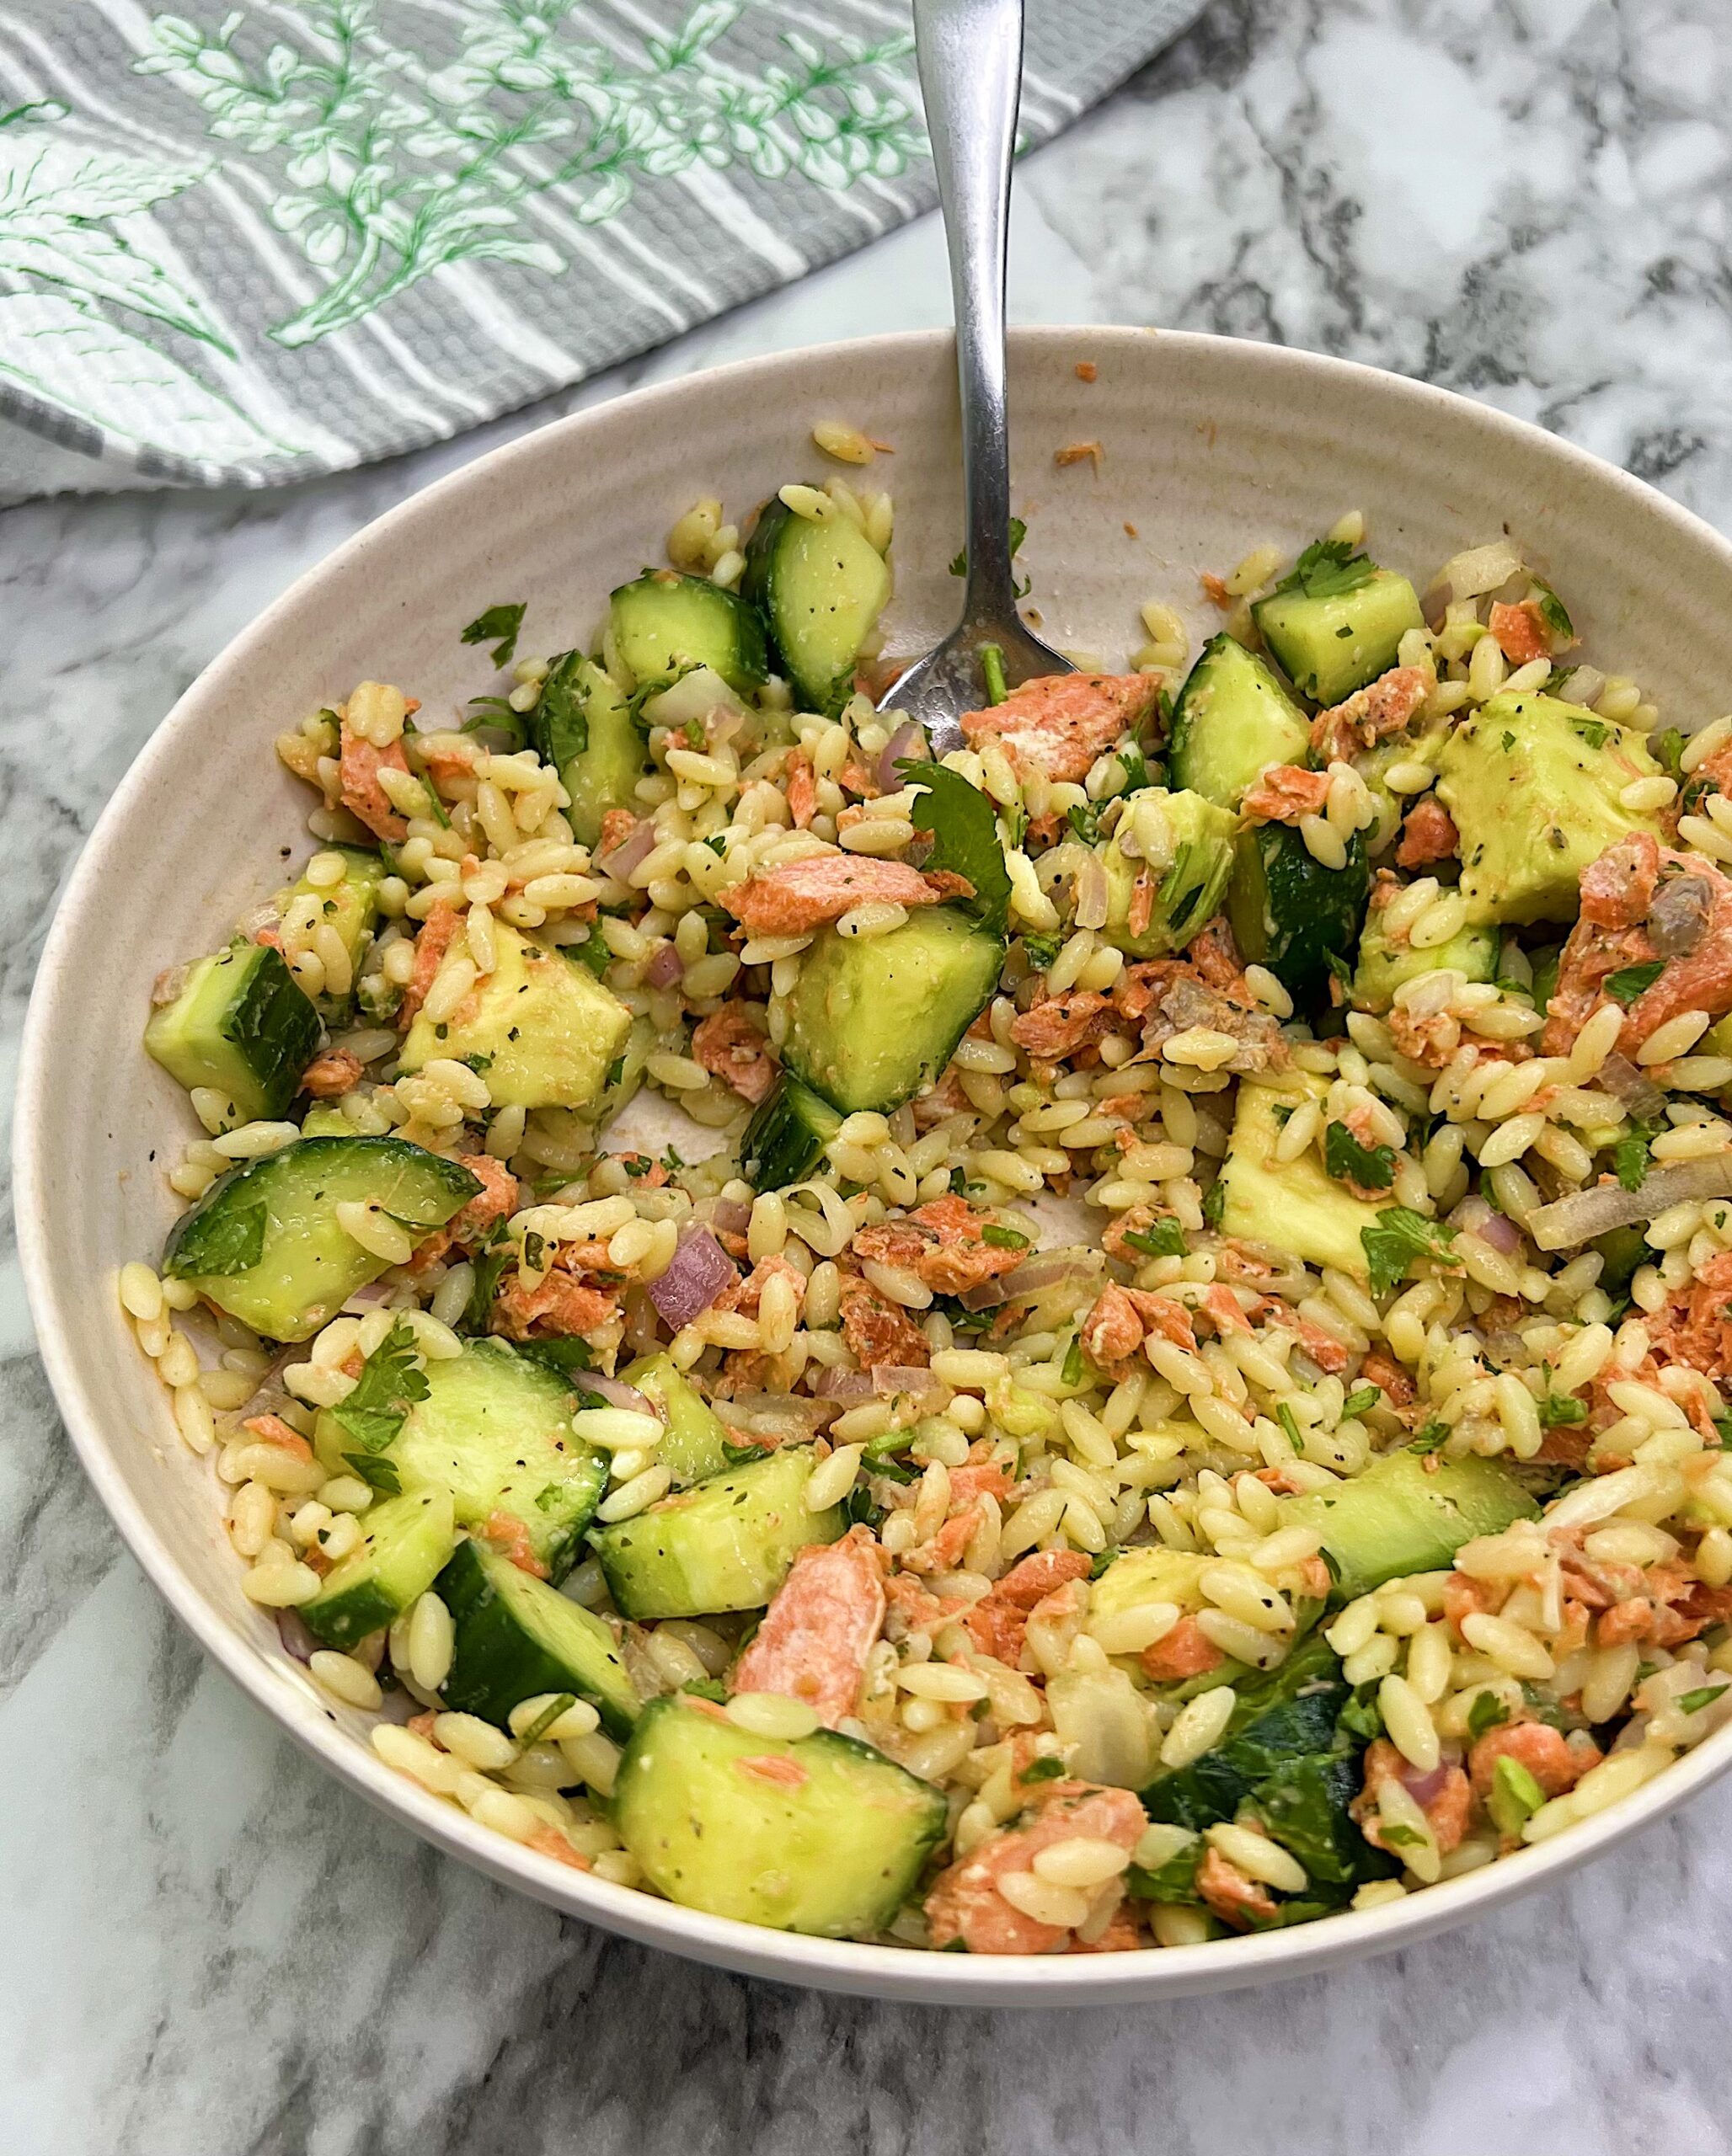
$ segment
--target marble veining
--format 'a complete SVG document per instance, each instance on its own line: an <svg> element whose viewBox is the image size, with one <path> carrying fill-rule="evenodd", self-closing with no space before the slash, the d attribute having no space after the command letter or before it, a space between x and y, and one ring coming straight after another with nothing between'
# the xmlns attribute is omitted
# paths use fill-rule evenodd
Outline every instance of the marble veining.
<svg viewBox="0 0 1732 2156"><path fill-rule="evenodd" d="M1144 2151L1345 2156L1371 2143L1412 2156L1660 2156L1725 2150L1732 1786L1724 1785L1562 1886L1402 1956L1260 1992L1088 2016L952 2014L804 1995L690 1967L560 1919L433 1854L312 1768L202 1660L121 1550L56 1428L8 1242L0 1291L0 2145L28 2156L353 2156L366 2152L806 2152ZM1023 173L1013 252L1013 310L1022 320L1147 321L1294 342L1423 375L1562 430L1732 529L1732 330L1727 242L1732 57L1721 0L1219 0L1192 35ZM100 803L167 707L206 661L297 573L382 509L500 439L622 387L759 350L945 318L949 295L931 221L565 398L413 458L282 494L46 501L0 515L6 694L0 712L0 1049L9 1069L43 921Z"/></svg>

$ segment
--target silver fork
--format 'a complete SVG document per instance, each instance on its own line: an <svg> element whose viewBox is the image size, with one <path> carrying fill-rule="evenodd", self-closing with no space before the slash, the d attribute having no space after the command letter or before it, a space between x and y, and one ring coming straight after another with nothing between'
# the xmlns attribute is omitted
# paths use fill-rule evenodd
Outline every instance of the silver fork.
<svg viewBox="0 0 1732 2156"><path fill-rule="evenodd" d="M996 647L1006 687L1034 677L1075 670L1068 662L1025 627L1018 613L1011 549L1005 326L1008 205L1020 86L1024 19L1023 0L914 0L918 65L947 238L956 327L966 514L966 577L961 622L938 647L903 674L880 703L922 724L936 756L963 745L959 716L988 702L986 653Z"/></svg>

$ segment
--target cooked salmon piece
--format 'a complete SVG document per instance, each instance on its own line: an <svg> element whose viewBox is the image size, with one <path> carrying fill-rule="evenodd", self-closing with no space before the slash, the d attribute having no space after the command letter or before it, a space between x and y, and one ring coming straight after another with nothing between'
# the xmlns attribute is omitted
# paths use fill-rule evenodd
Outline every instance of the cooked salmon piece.
<svg viewBox="0 0 1732 2156"><path fill-rule="evenodd" d="M883 1296L857 1275L846 1274L841 1285L840 1321L844 1340L863 1369L883 1366L926 1367L930 1362L930 1348L926 1338L901 1308Z"/></svg>
<svg viewBox="0 0 1732 2156"><path fill-rule="evenodd" d="M400 739L383 750L354 730L345 721L341 727L339 769L340 795L344 806L377 836L393 844L407 838L407 820L394 808L377 776L382 767L409 774L409 766Z"/></svg>
<svg viewBox="0 0 1732 2156"><path fill-rule="evenodd" d="M1077 674L1038 677L1024 682L997 706L961 715L960 726L970 746L979 748L997 739L1018 772L1036 771L1054 781L1076 782L1083 780L1097 758L1125 734L1136 733L1157 712L1161 691L1157 677L1140 674L1116 676Z"/></svg>
<svg viewBox="0 0 1732 2156"><path fill-rule="evenodd" d="M735 1666L730 1679L730 1691L772 1693L803 1702L831 1729L854 1712L871 1650L883 1630L887 1606L884 1585L885 1555L868 1529L857 1525L838 1542L802 1550L772 1598L755 1636Z"/></svg>
<svg viewBox="0 0 1732 2156"><path fill-rule="evenodd" d="M1732 881L1704 857L1662 848L1650 834L1640 832L1606 850L1581 875L1581 913L1564 946L1542 1045L1547 1055L1566 1054L1584 1024L1605 1004L1610 976L1633 967L1661 966L1656 978L1629 1001L1616 1046L1631 1058L1663 1024L1688 1011L1701 1010L1715 1018L1732 1010Z"/></svg>
<svg viewBox="0 0 1732 2156"><path fill-rule="evenodd" d="M1498 1759L1508 1755L1530 1772L1548 1799L1565 1793L1599 1758L1598 1750L1574 1751L1560 1732L1542 1722L1530 1721L1491 1728L1474 1742L1468 1756L1468 1770L1473 1792L1483 1802L1491 1793Z"/></svg>
<svg viewBox="0 0 1732 2156"><path fill-rule="evenodd" d="M1551 646L1538 602L1531 599L1517 604L1494 603L1490 609L1488 622L1489 632L1510 664L1518 667L1551 654Z"/></svg>
<svg viewBox="0 0 1732 2156"><path fill-rule="evenodd" d="M1320 712L1312 724L1311 746L1322 761L1348 760L1360 750L1371 747L1379 739L1407 726L1422 707L1433 683L1430 673L1416 667L1398 667L1389 670L1339 703Z"/></svg>
<svg viewBox="0 0 1732 2156"><path fill-rule="evenodd" d="M470 1249L481 1241L494 1222L509 1217L518 1209L520 1185L502 1161L481 1152L458 1155L459 1162L480 1181L484 1187L444 1228L436 1230L417 1247L410 1261L411 1271L420 1272L442 1258L453 1248Z"/></svg>
<svg viewBox="0 0 1732 2156"><path fill-rule="evenodd" d="M1164 1637L1142 1650L1138 1658L1145 1675L1156 1683L1182 1683L1217 1667L1225 1658L1222 1650L1203 1632L1195 1615L1185 1615Z"/></svg>
<svg viewBox="0 0 1732 2156"><path fill-rule="evenodd" d="M1008 1874L1027 1871L1038 1852L1060 1841L1079 1837L1110 1841L1129 1853L1148 1823L1139 1800L1130 1790L1062 1780L1045 1785L1023 1822L987 1837L970 1854L952 1864L936 1879L925 1904L933 1946L941 1948L959 1940L972 1953L1008 1955L1050 1953L1066 1944L1073 1935L1068 1929L1035 1920L1014 1908L998 1891L998 1881Z"/></svg>
<svg viewBox="0 0 1732 2156"><path fill-rule="evenodd" d="M1425 795L1409 810L1395 857L1398 865L1407 868L1420 867L1456 856L1460 844L1458 830L1446 808L1433 796Z"/></svg>
<svg viewBox="0 0 1732 2156"><path fill-rule="evenodd" d="M692 1036L692 1054L697 1061L753 1105L762 1102L774 1086L778 1063L766 1038L742 1004L727 1004L699 1022Z"/></svg>
<svg viewBox="0 0 1732 2156"><path fill-rule="evenodd" d="M954 1296L1020 1265L1029 1253L1029 1238L1001 1228L991 1214L979 1211L960 1195L950 1195L922 1206L905 1216L857 1230L851 1246L857 1258L911 1271L933 1292ZM997 1230L998 1241L987 1241L988 1230Z"/></svg>
<svg viewBox="0 0 1732 2156"><path fill-rule="evenodd" d="M1327 771L1308 771L1292 765L1277 765L1267 769L1245 794L1241 805L1245 814L1252 819L1297 825L1304 816L1321 814L1326 805L1331 782Z"/></svg>
<svg viewBox="0 0 1732 2156"><path fill-rule="evenodd" d="M719 902L755 938L808 934L865 903L898 904L911 909L936 904L954 897L972 895L972 887L962 878L943 872L928 877L907 863L840 852L778 864L719 893Z"/></svg>
<svg viewBox="0 0 1732 2156"><path fill-rule="evenodd" d="M441 901L432 907L415 938L414 972L404 990L398 1009L398 1022L405 1028L413 1021L430 989L446 952L457 935L462 917L456 903Z"/></svg>
<svg viewBox="0 0 1732 2156"><path fill-rule="evenodd" d="M1038 1604L1066 1583L1087 1577L1091 1560L1077 1550L1037 1552L1019 1561L966 1613L963 1624L979 1648L1014 1669L1019 1660L1029 1618Z"/></svg>
<svg viewBox="0 0 1732 2156"><path fill-rule="evenodd" d="M360 1057L349 1050L327 1049L311 1061L301 1075L301 1087L317 1099L336 1099L350 1091L360 1080L365 1067Z"/></svg>

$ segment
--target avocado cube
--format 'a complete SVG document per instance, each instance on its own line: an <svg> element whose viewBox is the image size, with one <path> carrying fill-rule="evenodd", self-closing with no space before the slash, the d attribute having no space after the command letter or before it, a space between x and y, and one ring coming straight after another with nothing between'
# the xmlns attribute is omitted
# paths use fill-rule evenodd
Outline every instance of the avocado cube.
<svg viewBox="0 0 1732 2156"><path fill-rule="evenodd" d="M1149 958L1184 948L1220 907L1232 866L1238 817L1194 792L1144 788L1125 798L1114 836L1103 854L1109 898L1104 937L1133 958ZM1139 878L1147 872L1154 882L1153 904L1146 925L1133 932L1129 922Z"/></svg>
<svg viewBox="0 0 1732 2156"><path fill-rule="evenodd" d="M1304 1091L1290 1082L1284 1089L1247 1081L1241 1085L1232 1132L1221 1181L1226 1193L1220 1224L1221 1234L1268 1242L1317 1267L1333 1267L1362 1281L1368 1277L1368 1261L1360 1231L1377 1225L1380 1209L1392 1202L1387 1196L1374 1203L1363 1200L1328 1175L1314 1150L1308 1150L1291 1161L1276 1161L1274 1150L1287 1118L1280 1111L1298 1107L1307 1093L1320 1097L1328 1089L1322 1081L1302 1076Z"/></svg>
<svg viewBox="0 0 1732 2156"><path fill-rule="evenodd" d="M1505 693L1492 698L1447 738L1438 754L1439 793L1461 834L1462 888L1469 925L1574 921L1578 912L1580 875L1603 851L1635 831L1660 832L1657 813L1627 810L1619 801L1623 787L1660 772L1642 736L1580 707L1539 693Z"/></svg>
<svg viewBox="0 0 1732 2156"><path fill-rule="evenodd" d="M1350 997L1353 1008L1381 1015L1392 1008L1396 990L1408 981L1431 971L1445 969L1459 971L1471 982L1491 981L1496 974L1501 939L1491 926L1467 927L1441 946L1424 949L1391 942L1382 930L1384 910L1374 905L1368 912L1361 933Z"/></svg>
<svg viewBox="0 0 1732 2156"><path fill-rule="evenodd" d="M585 1108L602 1094L612 1062L621 1054L632 1024L630 1011L584 968L495 919L496 964L451 1020L436 1024L423 1008L413 1021L399 1059L402 1070L413 1073L434 1059L479 1059L495 1107ZM467 953L461 936L446 952L436 982Z"/></svg>

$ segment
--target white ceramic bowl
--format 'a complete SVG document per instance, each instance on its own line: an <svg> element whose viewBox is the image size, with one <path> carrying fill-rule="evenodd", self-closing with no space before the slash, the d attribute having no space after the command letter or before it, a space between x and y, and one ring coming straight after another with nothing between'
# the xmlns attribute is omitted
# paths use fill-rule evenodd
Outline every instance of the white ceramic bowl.
<svg viewBox="0 0 1732 2156"><path fill-rule="evenodd" d="M1729 1727L1621 1806L1537 1849L1388 1907L1280 1933L1178 1950L1030 1961L938 1956L791 1937L695 1913L544 1860L483 1830L377 1762L357 1716L335 1711L279 1647L272 1622L243 1598L209 1465L190 1456L117 1308L112 1279L125 1259L156 1251L176 1206L151 1161L191 1134L185 1098L138 1046L150 980L166 964L219 943L236 916L275 882L281 851L305 851L307 797L271 754L274 734L367 675L401 681L437 711L479 688L484 668L457 632L485 603L527 599L531 648L559 648L588 633L611 587L660 555L664 533L698 493L716 493L742 515L784 480L816 470L810 426L842 415L895 446L868 476L895 489L897 513L895 648L917 649L949 626L960 588L944 569L960 540L958 446L949 339L927 333L856 342L727 367L585 411L484 456L384 517L296 584L183 696L125 778L85 849L51 933L28 1018L15 1124L17 1211L24 1267L46 1369L83 1463L135 1555L190 1629L239 1684L334 1774L430 1840L519 1890L620 1933L738 1970L838 1990L958 2004L1097 2004L1231 1987L1404 1944L1554 1877L1675 1806L1732 1762ZM1703 524L1633 479L1526 424L1403 378L1254 343L1135 330L1043 328L1014 337L1011 371L1027 569L1050 640L1118 663L1139 638L1137 604L1156 594L1184 608L1199 638L1213 626L1196 581L1267 540L1294 550L1353 506L1365 510L1378 558L1422 575L1461 547L1509 531L1564 594L1597 661L1638 679L1673 719L1695 724L1719 712L1732 673L1732 547ZM1054 451L1098 440L1100 458L1056 467Z"/></svg>

